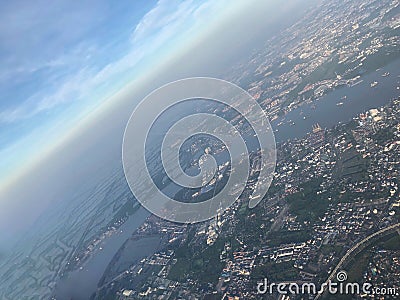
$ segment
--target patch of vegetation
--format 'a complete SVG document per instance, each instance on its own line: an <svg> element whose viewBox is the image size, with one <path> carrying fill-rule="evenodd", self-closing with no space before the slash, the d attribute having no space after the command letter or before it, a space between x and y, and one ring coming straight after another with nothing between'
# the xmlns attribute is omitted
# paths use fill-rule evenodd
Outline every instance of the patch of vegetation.
<svg viewBox="0 0 400 300"><path fill-rule="evenodd" d="M380 245L383 249L388 250L397 251L395 250L400 250L400 235L396 233L394 233L386 240L381 243Z"/></svg>
<svg viewBox="0 0 400 300"><path fill-rule="evenodd" d="M336 169L334 171L334 176L337 178L347 178L351 181L356 181L363 180L367 178L367 171L368 161L361 156L354 148L342 154L340 158L337 163Z"/></svg>
<svg viewBox="0 0 400 300"><path fill-rule="evenodd" d="M323 181L319 178L313 179L299 186L300 191L286 197L286 200L290 206L290 212L298 217L298 222L314 222L324 215L328 207L329 203L325 195L321 194L317 195L317 191L320 189L320 185Z"/></svg>
<svg viewBox="0 0 400 300"><path fill-rule="evenodd" d="M301 230L297 231L280 231L271 233L269 237L270 239L268 243L271 246L278 246L283 244L296 243L306 242L307 240L311 239L311 235L309 231L304 230Z"/></svg>
<svg viewBox="0 0 400 300"><path fill-rule="evenodd" d="M386 128L388 129L381 129L370 137L378 144L383 145L394 138L394 130L392 129Z"/></svg>
<svg viewBox="0 0 400 300"><path fill-rule="evenodd" d="M298 278L298 273L297 269L293 267L293 262L281 262L283 263L268 262L268 263L261 265L255 267L251 273L251 278L258 280L265 278L274 282L294 280Z"/></svg>
<svg viewBox="0 0 400 300"><path fill-rule="evenodd" d="M175 253L175 257L177 261L172 267L168 275L168 279L176 281L182 281L188 278L195 278L201 283L216 283L220 275L224 265L220 260L219 256L224 247L225 240L219 239L212 245L208 247L203 251L195 251L186 245L184 245L178 248Z"/></svg>
<svg viewBox="0 0 400 300"><path fill-rule="evenodd" d="M343 252L343 247L339 245L322 245L321 250L321 252L325 255L330 255L328 254L333 253L337 256L341 256L342 250Z"/></svg>

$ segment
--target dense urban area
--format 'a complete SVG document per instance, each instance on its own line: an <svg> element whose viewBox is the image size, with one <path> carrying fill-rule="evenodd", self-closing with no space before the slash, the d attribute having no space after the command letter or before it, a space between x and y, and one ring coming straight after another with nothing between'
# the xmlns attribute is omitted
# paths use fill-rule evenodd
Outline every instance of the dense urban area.
<svg viewBox="0 0 400 300"><path fill-rule="evenodd" d="M116 256L96 295L101 299L111 299L117 295L122 299L148 298L153 299L257 299L257 283L266 278L273 282L312 282L321 284L331 275L338 272L337 265L348 271L349 279L383 287L387 297L399 296L400 238L398 181L400 136L400 102L398 97L385 106L376 107L354 116L352 120L326 129L315 123L306 137L287 140L278 144L278 161L273 184L261 205L253 210L248 209L248 193L244 193L235 205L211 221L196 225L177 225L150 216L131 239L153 236L160 239L159 248L153 255L143 258L119 273L110 271L120 262ZM323 95L340 88L351 88L362 83L365 75L398 58L399 40L396 31L399 25L397 1L351 1L340 6L336 1L329 1L278 36L269 41L264 52L257 52L248 63L240 64L228 78L242 84L259 102L273 121L277 120L276 132L285 122L296 131L296 122L284 118L290 111L319 100ZM341 106L349 100L344 95L336 105ZM380 82L368 82L368 89L374 89ZM398 85L398 74L382 73L382 78L397 76ZM276 293L263 298L275 299L280 296ZM352 298L367 296L360 293Z"/></svg>
<svg viewBox="0 0 400 300"><path fill-rule="evenodd" d="M399 224L400 202L398 189L400 133L400 100L396 99L384 107L370 110L355 117L351 122L339 125L327 131L317 126L304 138L279 144L279 156L274 183L261 206L251 210L247 206L246 195L243 199L212 221L196 225L181 225L160 220L152 215L133 236L133 240L154 236L163 241L161 250L137 262L119 274L110 272L98 292L100 298L111 298L119 294L121 299L135 299L139 297L157 299L162 294L164 299L198 299L205 295L210 299L249 299L257 297L256 283L264 277L274 281L319 282L325 280L348 251L354 250L344 263L343 268L349 269L349 277L355 280L362 280L398 289L400 230ZM363 240L381 229L382 233L367 241ZM116 256L114 263L119 262Z"/></svg>

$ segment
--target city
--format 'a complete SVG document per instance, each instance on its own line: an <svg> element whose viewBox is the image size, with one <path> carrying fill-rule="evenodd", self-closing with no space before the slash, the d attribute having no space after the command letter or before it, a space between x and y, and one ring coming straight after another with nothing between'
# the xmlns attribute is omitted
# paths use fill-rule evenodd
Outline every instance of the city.
<svg viewBox="0 0 400 300"><path fill-rule="evenodd" d="M213 221L198 225L176 225L151 216L131 238L157 235L164 243L160 250L134 264L98 289L96 297L104 300L120 294L120 299L165 299L184 298L197 299L207 294L206 299L246 299L257 298L256 282L266 276L271 280L297 282L319 282L326 279L347 251L371 234L394 225L393 230L385 233L372 243L372 254L368 254L369 259L359 258L355 253L346 263L346 267L360 259L362 264L348 274L356 280L371 279L378 283L383 281L370 273L386 272L379 266L390 265L395 271L385 273L385 285L399 289L398 281L399 225L400 202L398 184L400 133L399 119L400 113L400 99L396 99L385 107L370 110L355 117L350 123L338 125L334 129L327 130L317 127L304 139L279 144L280 153L284 153L278 160L274 183L268 194L269 200L253 210L248 210L245 195L240 202ZM390 132L390 136L382 138L382 132ZM381 259L382 264L376 264L376 259Z"/></svg>

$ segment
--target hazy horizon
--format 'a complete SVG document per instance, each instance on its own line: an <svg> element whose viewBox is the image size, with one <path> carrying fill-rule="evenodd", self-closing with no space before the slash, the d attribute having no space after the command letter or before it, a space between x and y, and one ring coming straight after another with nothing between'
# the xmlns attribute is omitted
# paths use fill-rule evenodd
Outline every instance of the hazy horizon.
<svg viewBox="0 0 400 300"><path fill-rule="evenodd" d="M2 234L0 240L9 241L15 238L27 229L47 207L79 189L83 178L87 186L94 180L93 175L118 165L124 127L134 107L143 97L154 89L168 82L182 78L197 76L220 76L236 63L239 56L243 59L243 53L249 53L262 44L277 31L295 20L281 20L280 16L296 8L296 15L300 16L304 9L301 1L295 1L282 5L275 1L257 5L252 2L242 3L221 12L213 12L224 17L211 19L211 25L204 30L198 30L197 35L183 36L182 46L171 45L174 50L154 62L150 61L137 78L135 74L131 80L114 78L115 85L122 85L109 95L105 101L93 104L86 114L82 114L79 118L70 116L73 106L65 108L66 113L56 120L67 118L69 122L74 119L72 126L54 125L49 127L50 132L54 128L59 129L60 134L43 132L45 146L38 150L34 148L24 161L18 172L12 173L2 180L3 186L1 204L0 226ZM154 8L145 14L143 18L153 15L164 1L160 1ZM211 8L222 4L208 4ZM257 29L268 28L267 33ZM248 19L241 20L244 14Z"/></svg>

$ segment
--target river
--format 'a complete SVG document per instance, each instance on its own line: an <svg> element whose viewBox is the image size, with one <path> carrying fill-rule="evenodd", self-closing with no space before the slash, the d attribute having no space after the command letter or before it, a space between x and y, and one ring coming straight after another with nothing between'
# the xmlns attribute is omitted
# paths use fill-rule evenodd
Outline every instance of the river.
<svg viewBox="0 0 400 300"><path fill-rule="evenodd" d="M307 133L311 131L312 127L315 123L319 123L322 128L329 128L340 122L348 122L355 116L370 109L385 105L392 99L400 96L400 80L399 76L400 64L400 59L375 72L362 76L363 82L353 87L342 87L330 92L311 104L305 104L298 108L291 111L283 117L279 118L273 122L271 124L275 131L275 137L278 142L290 139L303 137ZM375 81L379 82L377 86L373 87L369 86ZM386 77L381 76L387 72L391 74ZM285 122L280 126L276 125L282 121ZM343 105L336 105L342 101Z"/></svg>
<svg viewBox="0 0 400 300"><path fill-rule="evenodd" d="M102 241L97 248L103 248L97 250L91 258L86 262L81 270L74 271L68 274L68 278L62 280L57 284L56 295L57 300L71 299L78 300L85 300L89 299L92 293L96 291L98 284L108 265L119 249L124 243L140 225L144 223L145 219L149 216L149 212L142 207L140 207L125 223L121 225L118 232L115 233Z"/></svg>
<svg viewBox="0 0 400 300"><path fill-rule="evenodd" d="M400 59L377 71L362 77L363 82L355 86L338 88L311 104L306 104L290 112L286 115L272 122L272 126L275 130L276 141L283 141L288 139L299 138L311 131L313 124L318 123L323 127L328 128L333 126L339 122L347 122L360 113L384 105L394 98L400 96L399 81ZM137 228L142 224L149 214L143 207L136 211L121 227L119 232L104 240L101 245L102 250L96 252L84 266L82 270L78 270L69 274L68 279L59 283L57 290L57 299L89 299L90 295L97 289L97 285L108 265L118 250ZM377 86L371 88L370 84L375 81L379 82ZM381 76L387 72L391 74L386 77ZM281 126L276 126L280 122L284 122ZM338 106L340 102L344 103Z"/></svg>

